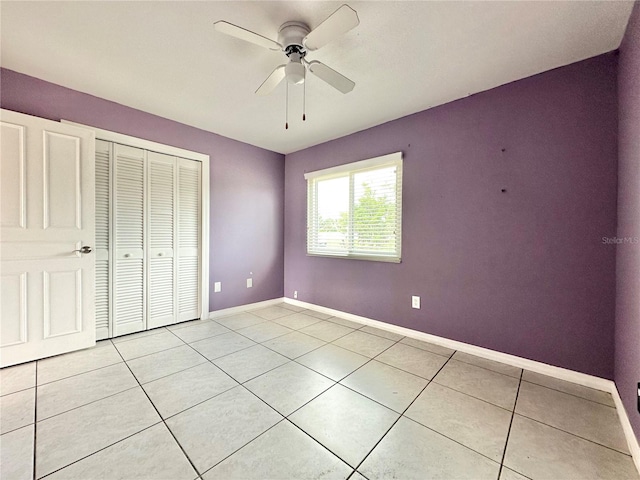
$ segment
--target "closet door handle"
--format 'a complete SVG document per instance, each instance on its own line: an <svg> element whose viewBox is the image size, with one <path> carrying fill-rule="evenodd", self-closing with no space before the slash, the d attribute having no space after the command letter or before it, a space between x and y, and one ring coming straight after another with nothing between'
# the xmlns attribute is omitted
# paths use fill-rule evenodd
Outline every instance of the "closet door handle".
<svg viewBox="0 0 640 480"><path fill-rule="evenodd" d="M159 251L158 256L163 256L164 254L164 252L160 252Z"/></svg>
<svg viewBox="0 0 640 480"><path fill-rule="evenodd" d="M131 255L130 253L125 253L124 256L125 258L129 258Z"/></svg>
<svg viewBox="0 0 640 480"><path fill-rule="evenodd" d="M80 248L82 249L74 250L74 254L75 252L79 252L83 254L87 254L92 252L92 248L89 246L84 246Z"/></svg>

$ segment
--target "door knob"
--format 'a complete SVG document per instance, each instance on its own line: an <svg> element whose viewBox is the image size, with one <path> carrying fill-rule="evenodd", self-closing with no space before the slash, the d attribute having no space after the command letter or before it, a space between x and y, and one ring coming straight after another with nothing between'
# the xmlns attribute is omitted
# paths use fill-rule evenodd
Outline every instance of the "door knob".
<svg viewBox="0 0 640 480"><path fill-rule="evenodd" d="M87 254L92 252L92 248L89 246L84 246L80 248L82 249L76 250L74 250L74 254L75 252L79 252L83 254Z"/></svg>

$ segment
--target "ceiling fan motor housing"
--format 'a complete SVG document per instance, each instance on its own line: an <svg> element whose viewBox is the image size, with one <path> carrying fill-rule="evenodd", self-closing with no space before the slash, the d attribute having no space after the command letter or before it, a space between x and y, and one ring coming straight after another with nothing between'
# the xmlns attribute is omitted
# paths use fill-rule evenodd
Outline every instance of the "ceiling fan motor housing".
<svg viewBox="0 0 640 480"><path fill-rule="evenodd" d="M310 30L305 24L298 22L287 22L280 27L278 38L278 42L283 45L283 49L290 61L285 68L286 78L289 83L296 84L300 84L304 82L305 78L306 69L302 62L302 60L306 54L306 50L303 45L303 40L308 34Z"/></svg>
<svg viewBox="0 0 640 480"><path fill-rule="evenodd" d="M299 22L291 21L283 24L280 28L278 35L278 41L284 48L285 53L293 47L299 47L296 49L306 52L303 45L303 39L309 34L310 30L306 24Z"/></svg>

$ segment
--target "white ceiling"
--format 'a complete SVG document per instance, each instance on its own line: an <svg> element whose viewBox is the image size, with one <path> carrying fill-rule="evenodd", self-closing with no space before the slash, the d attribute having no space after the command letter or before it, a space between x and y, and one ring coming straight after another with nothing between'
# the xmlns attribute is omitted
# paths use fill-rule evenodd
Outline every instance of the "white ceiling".
<svg viewBox="0 0 640 480"><path fill-rule="evenodd" d="M302 86L290 87L289 130L285 130L285 86L283 82L270 97L255 96L254 91L277 65L284 63L284 55L215 32L212 26L216 20L226 20L276 40L279 26L286 21L304 21L313 29L343 3L318 1L287 2L243 1L10 2L1 0L1 66L277 152L289 153L544 71L616 49L620 43L634 2L612 1L406 2L348 2L358 12L360 26L307 57L325 63L356 82L355 90L345 96L311 75L307 82L307 121L302 124Z"/></svg>

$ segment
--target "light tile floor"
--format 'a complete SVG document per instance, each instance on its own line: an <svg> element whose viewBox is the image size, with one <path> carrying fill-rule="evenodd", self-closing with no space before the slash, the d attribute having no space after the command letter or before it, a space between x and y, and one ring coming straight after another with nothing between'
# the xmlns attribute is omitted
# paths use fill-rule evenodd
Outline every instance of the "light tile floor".
<svg viewBox="0 0 640 480"><path fill-rule="evenodd" d="M223 318L190 322L100 342L93 348L1 370L1 458L1 479L186 479L422 479L640 479L631 458L609 394L345 320L283 304Z"/></svg>

